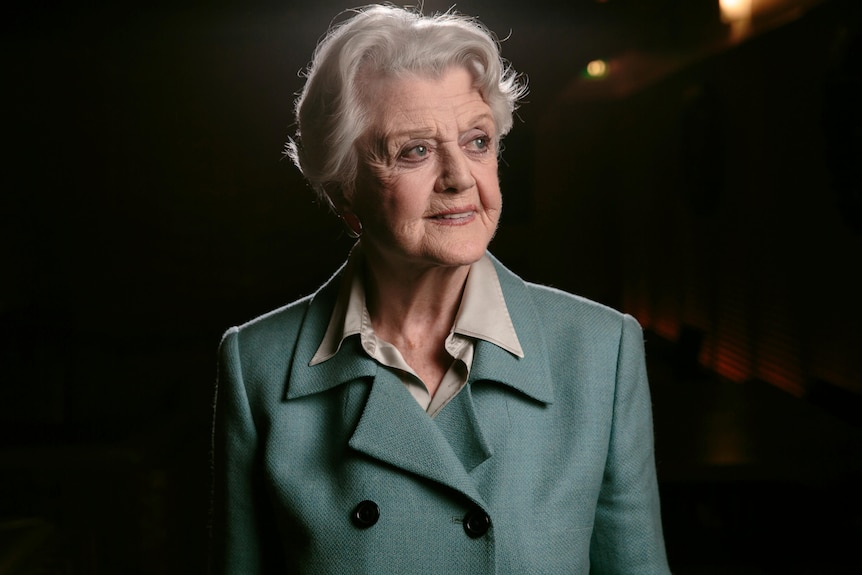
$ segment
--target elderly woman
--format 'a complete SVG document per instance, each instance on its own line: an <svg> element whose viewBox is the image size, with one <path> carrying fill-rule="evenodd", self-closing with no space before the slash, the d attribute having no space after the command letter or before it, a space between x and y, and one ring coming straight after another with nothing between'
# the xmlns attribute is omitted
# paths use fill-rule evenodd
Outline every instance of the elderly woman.
<svg viewBox="0 0 862 575"><path fill-rule="evenodd" d="M317 48L297 108L299 131L288 152L307 178L358 240L344 267L315 294L227 332L221 345L215 428L215 567L225 573L394 574L666 573L652 441L650 405L640 328L634 319L582 298L523 282L485 251L498 225L502 203L496 168L501 139L511 127L513 111L525 88L501 59L495 38L477 21L450 13L428 17L389 5L363 8L328 34Z"/></svg>

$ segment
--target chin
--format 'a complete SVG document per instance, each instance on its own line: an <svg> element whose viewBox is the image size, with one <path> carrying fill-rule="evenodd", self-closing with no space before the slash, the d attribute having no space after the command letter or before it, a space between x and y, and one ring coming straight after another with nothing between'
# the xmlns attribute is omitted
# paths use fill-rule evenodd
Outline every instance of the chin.
<svg viewBox="0 0 862 575"><path fill-rule="evenodd" d="M481 259L485 253L488 243L486 242L478 242L474 244L461 245L456 248L444 251L445 252L435 254L435 258L439 263L439 265L450 266L463 266L470 265Z"/></svg>

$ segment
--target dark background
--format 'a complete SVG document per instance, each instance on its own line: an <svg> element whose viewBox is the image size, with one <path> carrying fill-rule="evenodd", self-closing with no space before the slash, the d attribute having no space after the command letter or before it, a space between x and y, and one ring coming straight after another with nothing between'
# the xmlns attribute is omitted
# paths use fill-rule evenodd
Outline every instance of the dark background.
<svg viewBox="0 0 862 575"><path fill-rule="evenodd" d="M862 395L862 279L862 181L860 7L856 0L760 1L763 10L745 33L720 22L716 0L510 1L471 0L457 6L503 36L503 54L530 79L531 92L507 141L500 173L507 207L492 251L522 276L596 299L635 315L646 331L656 423L657 453L669 554L675 573L854 573L853 550L862 536L860 399ZM0 215L0 573L202 573L205 567L211 403L217 346L223 330L315 290L341 263L351 243L281 153L292 128L292 104L316 41L346 3L313 2L32 3L2 19L4 147ZM588 79L584 66L599 57L611 64L606 79ZM448 3L427 1L425 12L447 9Z"/></svg>

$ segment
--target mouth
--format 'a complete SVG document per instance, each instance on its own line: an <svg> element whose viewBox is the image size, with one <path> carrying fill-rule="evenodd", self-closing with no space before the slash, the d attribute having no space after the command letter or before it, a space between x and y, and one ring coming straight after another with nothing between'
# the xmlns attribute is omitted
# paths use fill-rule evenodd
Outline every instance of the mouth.
<svg viewBox="0 0 862 575"><path fill-rule="evenodd" d="M432 216L432 219L438 219L451 220L467 218L472 216L475 212L470 211L468 212L464 212Z"/></svg>
<svg viewBox="0 0 862 575"><path fill-rule="evenodd" d="M472 220L475 217L476 213L475 209L469 208L461 208L463 209L450 210L430 216L429 219L442 223L450 223L454 224L459 223L465 223Z"/></svg>

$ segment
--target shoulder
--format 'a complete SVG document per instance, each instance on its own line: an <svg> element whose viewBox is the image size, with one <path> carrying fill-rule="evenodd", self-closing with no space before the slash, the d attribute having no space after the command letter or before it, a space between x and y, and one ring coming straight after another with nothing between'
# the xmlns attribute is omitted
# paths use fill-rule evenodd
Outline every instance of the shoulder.
<svg viewBox="0 0 862 575"><path fill-rule="evenodd" d="M313 297L309 296L260 316L241 325L232 327L226 331L222 338L219 348L219 378L221 386L242 387L250 400L275 385L272 392L277 393L277 382L283 381L290 368L295 347Z"/></svg>
<svg viewBox="0 0 862 575"><path fill-rule="evenodd" d="M538 325L553 362L558 364L571 361L603 368L620 367L623 362L639 361L643 354L643 333L640 325L635 318L603 304L550 287L526 283L526 288L535 304L536 313L540 320Z"/></svg>
<svg viewBox="0 0 862 575"><path fill-rule="evenodd" d="M624 329L633 329L639 332L641 327L633 317L601 303L552 287L525 281L504 266L497 260L493 258L510 313L521 320L516 328L537 329L548 335L549 344L553 342L556 334L565 333L569 340L578 333L593 338L618 340Z"/></svg>
<svg viewBox="0 0 862 575"><path fill-rule="evenodd" d="M235 356L245 373L249 370L260 371L260 376L282 376L284 370L288 369L298 342L304 338L315 338L324 331L329 320L336 296L339 273L337 273L315 293L268 312L242 324L228 329L223 336L221 344L221 357L224 362L230 354Z"/></svg>
<svg viewBox="0 0 862 575"><path fill-rule="evenodd" d="M635 318L598 302L554 288L524 281L503 267L500 273L504 294L517 333L527 355L534 354L544 361L554 388L553 394L559 404L575 410L577 405L590 405L598 412L600 405L610 410L620 384L627 390L637 387L645 377L643 331Z"/></svg>
<svg viewBox="0 0 862 575"><path fill-rule="evenodd" d="M594 384L610 393L612 386L606 388L606 383L616 381L619 376L626 376L632 370L638 371L643 360L643 333L640 325L633 317L603 304L555 288L526 282L500 264L498 272L505 299L519 339L526 353L543 357L555 379L582 382L581 387ZM564 392L559 389L554 393L559 396Z"/></svg>
<svg viewBox="0 0 862 575"><path fill-rule="evenodd" d="M532 299L540 310L545 310L550 316L572 319L579 319L617 324L624 319L625 314L611 307L593 300L552 287L528 282L524 282L525 287Z"/></svg>
<svg viewBox="0 0 862 575"><path fill-rule="evenodd" d="M294 339L308 311L314 295L310 295L261 315L242 324L228 329L224 338L235 337L245 344L259 344L275 340Z"/></svg>

